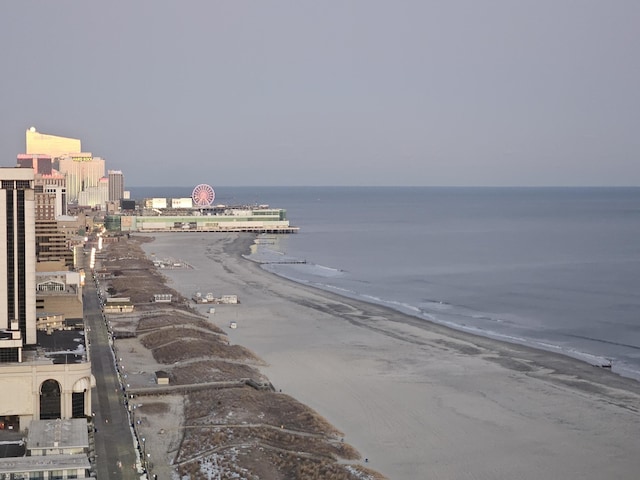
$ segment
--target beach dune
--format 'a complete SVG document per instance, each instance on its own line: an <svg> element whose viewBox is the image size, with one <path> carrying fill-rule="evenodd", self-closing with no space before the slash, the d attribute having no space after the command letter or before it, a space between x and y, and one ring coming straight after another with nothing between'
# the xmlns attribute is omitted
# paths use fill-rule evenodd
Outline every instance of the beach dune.
<svg viewBox="0 0 640 480"><path fill-rule="evenodd" d="M345 439L367 459L370 467L394 480L439 479L509 480L514 479L637 479L640 468L637 439L640 432L640 383L572 359L458 332L375 305L364 303L291 282L263 271L257 264L242 257L254 237L242 234L198 234L171 233L155 235L154 241L143 245L147 255L184 261L193 268L164 270L169 286L189 298L196 292L239 296L239 305L215 305L215 313L209 315L207 306L197 306L216 325L227 329L230 342L247 347L268 364L261 370L276 388L309 405L345 434ZM227 328L234 321L238 328Z"/></svg>

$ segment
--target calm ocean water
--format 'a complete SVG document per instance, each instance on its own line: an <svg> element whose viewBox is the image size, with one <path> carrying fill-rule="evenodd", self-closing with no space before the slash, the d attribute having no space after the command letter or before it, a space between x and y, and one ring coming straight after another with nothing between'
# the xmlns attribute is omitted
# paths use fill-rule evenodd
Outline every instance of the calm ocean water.
<svg viewBox="0 0 640 480"><path fill-rule="evenodd" d="M277 261L285 259L307 260L305 265L272 264L264 267L279 275L346 295L385 305L425 319L484 335L562 353L596 364L611 358L616 373L640 379L640 188L426 188L360 187L217 187L215 203L233 204L240 203L265 204L286 209L291 224L301 228L300 234L268 238L255 254L260 260ZM133 198L190 196L191 188L131 188Z"/></svg>

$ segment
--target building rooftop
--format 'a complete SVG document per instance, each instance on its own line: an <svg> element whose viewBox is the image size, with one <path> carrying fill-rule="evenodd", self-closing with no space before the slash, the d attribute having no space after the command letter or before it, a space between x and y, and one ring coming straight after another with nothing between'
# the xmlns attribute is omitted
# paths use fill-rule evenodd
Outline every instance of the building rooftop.
<svg viewBox="0 0 640 480"><path fill-rule="evenodd" d="M88 448L88 438L87 421L83 417L82 419L67 419L43 420L33 421L30 423L27 441L27 445L29 449L84 449Z"/></svg>
<svg viewBox="0 0 640 480"><path fill-rule="evenodd" d="M22 433L17 430L0 430L0 459L25 456L26 452L26 445Z"/></svg>
<svg viewBox="0 0 640 480"><path fill-rule="evenodd" d="M26 347L23 351L23 363L48 361L54 364L69 364L87 362L87 351L84 332L82 329L71 329L69 330L54 330L49 334L45 331L37 331L37 344L32 347Z"/></svg>
<svg viewBox="0 0 640 480"><path fill-rule="evenodd" d="M87 456L83 454L75 454L73 455L58 455L36 456L27 456L7 458L0 458L0 473L4 474L8 474L16 472L36 472L56 470L81 469L87 470L91 467Z"/></svg>

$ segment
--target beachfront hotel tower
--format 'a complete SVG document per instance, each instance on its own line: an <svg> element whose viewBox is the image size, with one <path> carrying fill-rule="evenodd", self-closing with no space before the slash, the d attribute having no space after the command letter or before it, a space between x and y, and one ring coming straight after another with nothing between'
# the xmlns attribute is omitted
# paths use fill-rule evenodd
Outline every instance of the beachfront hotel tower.
<svg viewBox="0 0 640 480"><path fill-rule="evenodd" d="M102 186L101 180L105 175L105 162L103 158L95 157L89 152L83 152L81 141L77 139L40 133L33 126L26 131L26 153L18 155L18 165L24 167L30 166L39 174L45 176L47 180L53 180L53 176L60 176L64 179L65 195L65 202L78 204L81 200L85 202L85 206L95 207L102 199L102 195L97 193Z"/></svg>
<svg viewBox="0 0 640 480"><path fill-rule="evenodd" d="M108 185L109 193L108 198L109 202L120 202L124 197L124 176L122 171L118 170L108 170Z"/></svg>
<svg viewBox="0 0 640 480"><path fill-rule="evenodd" d="M0 168L0 246L0 283L4 294L0 296L0 328L6 332L0 339L0 361L20 361L22 344L36 344L35 279L35 214L34 173L32 169L22 168Z"/></svg>
<svg viewBox="0 0 640 480"><path fill-rule="evenodd" d="M105 163L104 159L97 157L93 157L92 154L87 152L83 153L78 152L58 158L57 162L58 170L66 177L66 188L67 198L69 203L78 203L82 192L91 192L101 187L103 177L105 177ZM93 207L97 205L97 199L93 199L84 205ZM89 195L92 199L95 195Z"/></svg>
<svg viewBox="0 0 640 480"><path fill-rule="evenodd" d="M35 127L31 127L26 132L26 155L41 155L53 158L61 157L67 154L81 152L81 141L78 139L51 135L38 132Z"/></svg>
<svg viewBox="0 0 640 480"><path fill-rule="evenodd" d="M33 420L84 418L91 412L91 387L96 383L91 374L91 366L82 330L66 328L47 332L46 322L58 313L38 313L37 308L37 293L44 286L38 284L36 272L35 190L34 180L35 174L33 168L14 168L0 167L0 428L25 430Z"/></svg>

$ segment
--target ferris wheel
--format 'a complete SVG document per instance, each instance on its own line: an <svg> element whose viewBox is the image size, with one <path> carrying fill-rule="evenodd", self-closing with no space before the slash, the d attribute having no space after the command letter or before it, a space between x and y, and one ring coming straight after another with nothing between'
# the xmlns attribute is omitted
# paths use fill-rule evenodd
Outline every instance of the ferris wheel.
<svg viewBox="0 0 640 480"><path fill-rule="evenodd" d="M198 184L193 190L192 195L192 199L195 205L199 207L207 207L212 205L215 198L215 194L214 190L210 185L204 184Z"/></svg>

